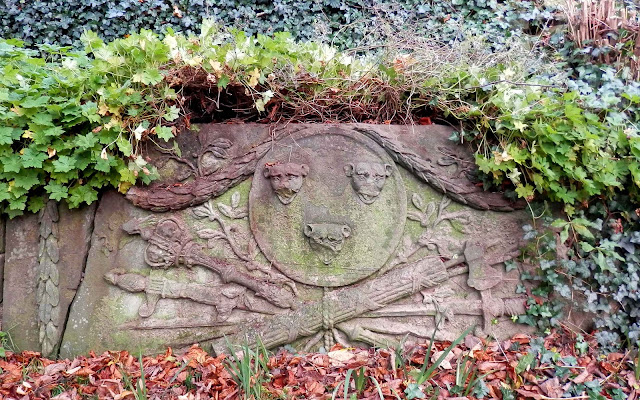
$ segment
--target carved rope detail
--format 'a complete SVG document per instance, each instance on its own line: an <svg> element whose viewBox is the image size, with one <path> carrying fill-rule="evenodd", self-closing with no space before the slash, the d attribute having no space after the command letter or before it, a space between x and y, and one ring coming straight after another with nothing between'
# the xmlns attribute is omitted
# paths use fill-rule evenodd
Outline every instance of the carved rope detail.
<svg viewBox="0 0 640 400"><path fill-rule="evenodd" d="M40 231L40 239L38 261L39 276L37 286L38 319L39 331L39 340L43 357L52 355L57 345L59 338L60 317L59 272L58 266L59 258L58 235L58 224L59 216L56 201L49 201L39 215Z"/></svg>

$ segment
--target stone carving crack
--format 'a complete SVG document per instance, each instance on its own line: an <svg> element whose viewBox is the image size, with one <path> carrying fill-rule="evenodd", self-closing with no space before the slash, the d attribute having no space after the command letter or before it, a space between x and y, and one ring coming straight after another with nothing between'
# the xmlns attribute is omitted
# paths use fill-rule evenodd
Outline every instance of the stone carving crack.
<svg viewBox="0 0 640 400"><path fill-rule="evenodd" d="M38 319L39 331L39 340L41 347L41 351L44 356L49 356L53 354L60 338L60 309L59 276L58 263L60 258L58 243L58 224L59 216L56 201L49 200L41 212L39 218L40 230L39 234L40 238L38 261L39 276L37 286Z"/></svg>

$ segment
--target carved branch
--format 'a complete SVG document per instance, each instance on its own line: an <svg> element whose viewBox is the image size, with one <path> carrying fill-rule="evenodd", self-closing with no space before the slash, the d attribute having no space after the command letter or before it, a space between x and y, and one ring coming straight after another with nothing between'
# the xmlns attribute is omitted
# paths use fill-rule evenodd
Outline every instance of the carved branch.
<svg viewBox="0 0 640 400"><path fill-rule="evenodd" d="M172 266L183 265L188 267L201 266L218 274L225 283L232 282L237 283L254 291L256 295L265 299L276 306L284 308L295 307L294 294L287 289L278 286L265 279L259 278L237 270L235 266L223 260L208 255L202 251L202 245L193 241L191 235L186 229L182 221L176 217L162 219L156 223L148 218L130 220L123 225L123 229L131 234L138 234L149 243L145 252L145 259L150 266L157 269L165 269Z"/></svg>

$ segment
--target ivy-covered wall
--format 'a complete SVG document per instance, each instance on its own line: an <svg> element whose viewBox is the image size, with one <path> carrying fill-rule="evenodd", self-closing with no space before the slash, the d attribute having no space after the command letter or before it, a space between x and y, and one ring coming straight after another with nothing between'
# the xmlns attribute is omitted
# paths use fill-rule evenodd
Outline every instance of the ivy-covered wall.
<svg viewBox="0 0 640 400"><path fill-rule="evenodd" d="M65 46L75 44L84 30L92 30L108 41L146 28L163 34L169 28L186 33L197 33L203 18L212 18L224 25L235 26L249 33L268 33L276 31L290 31L296 39L324 38L341 47L351 47L383 36L391 30L409 26L416 34L440 37L445 41L471 34L485 34L490 41L499 45L511 34L520 34L529 21L542 21L551 15L540 10L533 1L505 0L451 0L445 1L397 0L181 0L5 0L0 19L0 38L20 38L28 44L47 43Z"/></svg>

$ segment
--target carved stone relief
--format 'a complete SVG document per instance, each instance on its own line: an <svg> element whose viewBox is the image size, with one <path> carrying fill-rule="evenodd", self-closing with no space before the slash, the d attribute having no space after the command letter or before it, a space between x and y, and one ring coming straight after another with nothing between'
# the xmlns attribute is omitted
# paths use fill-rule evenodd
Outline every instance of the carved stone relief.
<svg viewBox="0 0 640 400"><path fill-rule="evenodd" d="M344 240L351 235L351 228L345 224L329 224L325 223L315 224L309 223L304 226L304 235L309 238L309 242L311 249L318 253L325 264L330 265L335 257L342 248Z"/></svg>
<svg viewBox="0 0 640 400"><path fill-rule="evenodd" d="M392 166L389 164L384 164L365 162L358 162L354 164L352 163L347 164L344 168L346 175L352 179L351 184L354 190L361 201L366 204L371 204L376 200L383 188L386 180L392 173Z"/></svg>
<svg viewBox="0 0 640 400"><path fill-rule="evenodd" d="M4 298L3 297L3 288L4 274L5 252L5 220L0 218L0 299ZM1 330L1 325L0 328Z"/></svg>
<svg viewBox="0 0 640 400"><path fill-rule="evenodd" d="M335 287L357 282L380 269L395 249L401 237L406 215L406 196L403 183L393 163L389 156L372 141L362 135L348 131L312 134L297 138L287 138L277 143L259 162L260 166L269 167L294 163L307 165L309 171L295 200L283 207L274 197L257 170L252 183L249 199L251 229L261 250L269 261L284 274L301 283L325 287ZM372 166L381 167L387 184L378 182L377 175L361 179L347 176L343 169L350 164L367 166L361 174L372 172ZM368 193L366 203L355 195L352 187L354 178L358 181L357 187ZM367 200L378 198L375 203ZM387 190L381 190L384 184Z"/></svg>
<svg viewBox="0 0 640 400"><path fill-rule="evenodd" d="M270 180L271 186L281 203L286 205L291 203L302 187L303 180L307 175L309 171L307 164L284 163L282 164L277 163L272 165L265 165L263 172L264 177Z"/></svg>
<svg viewBox="0 0 640 400"><path fill-rule="evenodd" d="M46 356L55 357L59 348L64 331L69 309L81 281L90 239L96 207L92 206L70 211L66 206L50 201L38 215L31 215L17 218L7 221L6 246L7 262L5 266L2 325L11 335L17 348L38 351Z"/></svg>
<svg viewBox="0 0 640 400"><path fill-rule="evenodd" d="M453 339L470 325L477 325L476 333L504 337L513 327L509 316L523 311L524 299L515 294L517 271L507 272L503 263L516 255L526 212L500 213L518 207L491 194L481 194L468 180L464 155L440 145L425 150L429 142L451 134L444 130L421 135L426 143L412 142L393 129L367 126L303 125L275 131L244 125L233 134L229 126L204 127L197 136L181 136L175 145L181 154L163 148L151 158L165 175L161 182L147 188L136 188L128 197L134 206L115 193L104 197L98 210L85 279L72 309L62 345L62 356L114 347L159 350L168 345L178 348L197 341L221 351L229 341L261 340L267 347L291 344L305 350L340 342L346 345L394 345L406 335L412 340L427 340L438 326L437 338Z"/></svg>

